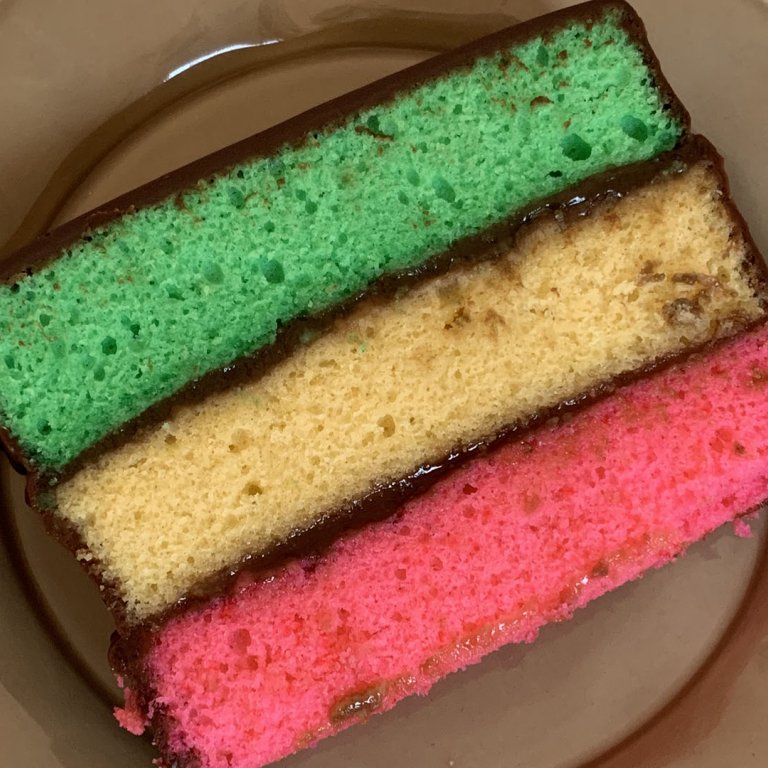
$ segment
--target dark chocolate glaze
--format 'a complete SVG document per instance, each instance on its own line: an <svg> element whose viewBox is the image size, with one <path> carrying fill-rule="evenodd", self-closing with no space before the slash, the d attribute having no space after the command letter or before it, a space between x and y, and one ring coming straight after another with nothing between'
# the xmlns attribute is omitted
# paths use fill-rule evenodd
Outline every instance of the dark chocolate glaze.
<svg viewBox="0 0 768 768"><path fill-rule="evenodd" d="M162 706L151 718L152 742L157 749L161 756L160 760L157 764L157 768L204 768L204 762L194 749L186 749L182 751L171 748L172 720L166 713Z"/></svg>
<svg viewBox="0 0 768 768"><path fill-rule="evenodd" d="M32 470L27 479L27 498L42 514L48 531L73 552L88 548L73 525L55 513L55 485L104 451L116 447L171 413L171 407L198 401L225 388L250 382L265 374L277 361L292 353L304 332L323 332L338 318L349 313L363 301L385 301L403 289L436 274L465 269L483 259L492 259L507 252L532 228L554 220L566 227L643 187L686 172L692 165L706 165L714 172L736 228L745 238L747 258L757 292L768 305L768 280L763 262L739 213L732 204L720 156L706 139L694 135L679 148L642 163L606 172L539 204L526 213L512 218L477 237L462 241L438 260L417 271L380 281L372 290L320 316L305 319L285 328L276 344L256 355L244 358L228 368L208 375L168 402L158 404L150 412L88 452L58 477ZM248 573L259 579L288 559L318 557L344 532L391 516L408 500L430 489L439 478L481 453L520 436L527 429L605 396L616 388L697 350L692 348L683 353L652 361L641 370L629 372L602 383L573 399L529 415L527 419L509 425L486 439L457 446L445 456L432 458L403 478L373 488L366 494L320 516L312 524L265 550L249 554L230 566L200 581L172 606L143 622L138 634L158 628L170 618L203 603L212 596L229 594L235 589L241 574ZM133 644L134 623L125 608L120 585L104 580L100 564L95 560L82 564L99 585L121 633ZM733 318L724 336L735 334L749 325L743 318Z"/></svg>

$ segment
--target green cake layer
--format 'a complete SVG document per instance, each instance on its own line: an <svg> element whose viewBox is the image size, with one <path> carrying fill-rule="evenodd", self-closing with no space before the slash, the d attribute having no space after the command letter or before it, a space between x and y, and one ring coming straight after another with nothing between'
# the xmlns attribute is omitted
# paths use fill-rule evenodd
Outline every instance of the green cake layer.
<svg viewBox="0 0 768 768"><path fill-rule="evenodd" d="M401 93L397 97L285 146L272 156L247 160L157 204L140 208L88 233L46 266L12 284L0 285L0 418L34 463L58 469L118 426L201 375L272 342L280 325L356 294L381 275L417 266L457 241L609 167L644 160L676 145L685 129L657 86L640 38L627 33L625 7L611 3L595 5L591 19L576 15L572 24L512 45Z"/></svg>

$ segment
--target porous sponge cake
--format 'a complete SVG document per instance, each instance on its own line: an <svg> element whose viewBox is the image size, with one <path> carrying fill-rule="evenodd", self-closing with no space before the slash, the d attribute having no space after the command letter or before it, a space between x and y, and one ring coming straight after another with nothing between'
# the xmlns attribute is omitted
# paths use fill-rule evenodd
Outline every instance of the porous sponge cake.
<svg viewBox="0 0 768 768"><path fill-rule="evenodd" d="M635 13L621 2L597 2L506 31L463 52L427 64L215 156L103 208L16 258L0 285L0 420L25 451L28 462L48 469L62 467L95 442L196 378L274 341L278 327L354 295L383 274L416 267L463 238L603 169L649 158L674 146L688 128L685 112L664 84Z"/></svg>
<svg viewBox="0 0 768 768"><path fill-rule="evenodd" d="M516 246L488 261L456 269L388 302L371 300L261 378L177 410L172 419L95 460L57 488L54 513L74 526L86 544L80 557L97 560L103 579L117 587L132 623L163 612L203 580L300 532L374 489L442 461L451 451L489 439L508 426L524 424L534 415L589 392L619 376L738 330L762 316L765 290L739 226L724 199L723 181L703 144L698 161L672 155L649 182L620 198L596 202L589 217L541 216L519 237Z"/></svg>
<svg viewBox="0 0 768 768"><path fill-rule="evenodd" d="M172 619L153 637L145 655L129 672L128 712L120 712L120 720L133 731L142 731L150 712L166 765L212 768L258 768L391 707L408 694L425 694L439 678L475 662L506 643L530 642L545 623L562 621L589 601L674 558L698 539L768 499L768 329L764 326L682 365L633 383L560 424L539 429L474 460L401 509L396 519L369 526L336 542L320 560L292 563L228 596Z"/></svg>

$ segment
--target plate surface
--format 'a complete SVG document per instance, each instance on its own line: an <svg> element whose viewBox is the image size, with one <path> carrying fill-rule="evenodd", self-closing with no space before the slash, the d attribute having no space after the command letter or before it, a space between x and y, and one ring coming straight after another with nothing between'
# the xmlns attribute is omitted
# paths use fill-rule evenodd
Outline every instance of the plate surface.
<svg viewBox="0 0 768 768"><path fill-rule="evenodd" d="M0 195L0 243L10 237L31 210L19 237L69 218L156 175L343 92L504 24L502 14L525 18L564 4L551 2L404 2L400 10L372 2L342 9L327 2L218 3L215 11L200 4L135 2L148 13L121 19L93 16L98 3L72 2L67 19L57 19L32 0L6 10L0 0L0 96L18 109L1 115L0 167L6 180ZM477 667L438 684L427 700L413 700L284 764L308 767L377 766L570 768L588 763L607 768L680 766L765 765L768 760L768 575L765 560L768 525L757 523L751 540L738 539L725 529L693 549L683 560L596 602L567 623L546 629L534 646L503 649ZM8 764L53 768L148 766L154 751L146 743L122 733L111 719L110 704L118 698L105 658L111 624L95 590L68 555L43 535L38 518L23 504L23 482L0 463L2 542L0 556L0 741ZM671 81L694 116L695 127L711 137L727 158L735 193L760 245L768 251L768 223L758 202L768 199L768 149L765 145L768 9L758 0L718 2L636 2ZM187 69L183 65L210 52L235 45L249 45ZM9 57L35 46L48 64ZM94 45L104 64L94 73ZM75 6L83 25L72 25Z"/></svg>

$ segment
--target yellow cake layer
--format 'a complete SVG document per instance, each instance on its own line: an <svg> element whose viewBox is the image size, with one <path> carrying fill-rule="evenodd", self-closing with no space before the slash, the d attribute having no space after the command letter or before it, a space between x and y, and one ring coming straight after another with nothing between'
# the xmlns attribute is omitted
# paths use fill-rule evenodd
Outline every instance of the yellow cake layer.
<svg viewBox="0 0 768 768"><path fill-rule="evenodd" d="M264 549L380 483L399 478L461 444L470 443L589 390L597 384L730 331L762 314L753 276L745 264L746 245L722 200L716 176L704 163L679 176L651 184L568 226L550 217L529 228L505 256L434 279L390 302L370 301L260 379L238 389L213 395L200 405L179 407L170 421L101 458L58 488L58 513L75 524L87 545L80 558L98 558L104 576L121 587L131 620L141 620L169 606L204 577Z"/></svg>

